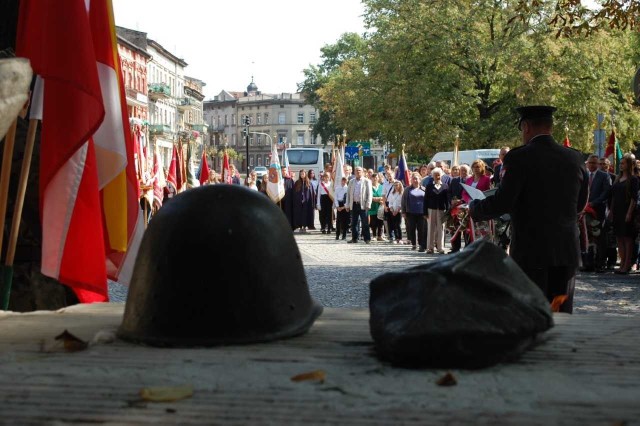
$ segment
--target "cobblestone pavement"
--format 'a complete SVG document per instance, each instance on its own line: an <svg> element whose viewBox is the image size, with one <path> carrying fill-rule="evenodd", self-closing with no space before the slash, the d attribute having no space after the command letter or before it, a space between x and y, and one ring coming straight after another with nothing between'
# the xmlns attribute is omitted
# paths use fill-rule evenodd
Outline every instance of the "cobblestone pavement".
<svg viewBox="0 0 640 426"><path fill-rule="evenodd" d="M411 250L411 246L390 244L386 242L347 244L344 240L335 241L335 235L324 235L317 231L310 231L306 234L294 233L295 237L301 252L312 296L326 307L368 307L369 283L374 277L386 272L405 269L409 267L432 261L443 255L429 255ZM585 314L596 312L614 315L640 315L640 273L623 276L609 272L602 274L578 273L574 305L574 314ZM117 283L110 283L109 287L111 302L122 302L126 300L127 288Z"/></svg>

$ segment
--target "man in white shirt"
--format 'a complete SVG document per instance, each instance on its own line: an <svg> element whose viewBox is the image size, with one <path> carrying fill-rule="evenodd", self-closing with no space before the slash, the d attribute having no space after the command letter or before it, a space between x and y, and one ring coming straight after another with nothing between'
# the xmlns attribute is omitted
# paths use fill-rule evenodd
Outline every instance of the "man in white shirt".
<svg viewBox="0 0 640 426"><path fill-rule="evenodd" d="M358 218L362 223L362 228L364 240L366 244L370 243L371 238L368 220L368 211L371 207L372 201L372 185L370 180L364 177L363 167L355 167L355 177L349 182L347 192L347 212L351 212L351 224L352 238L349 243L358 243L358 234L357 230Z"/></svg>

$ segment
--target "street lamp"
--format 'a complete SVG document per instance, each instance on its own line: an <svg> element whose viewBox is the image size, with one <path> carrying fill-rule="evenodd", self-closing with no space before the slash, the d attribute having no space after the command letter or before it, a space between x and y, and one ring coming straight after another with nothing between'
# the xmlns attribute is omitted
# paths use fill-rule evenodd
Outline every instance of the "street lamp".
<svg viewBox="0 0 640 426"><path fill-rule="evenodd" d="M247 115L246 115L244 116L243 117L243 123L245 127L243 131L245 137L246 149L246 162L247 168L246 173L248 178L250 172L249 153L249 133L250 135L249 129L251 122L251 117Z"/></svg>

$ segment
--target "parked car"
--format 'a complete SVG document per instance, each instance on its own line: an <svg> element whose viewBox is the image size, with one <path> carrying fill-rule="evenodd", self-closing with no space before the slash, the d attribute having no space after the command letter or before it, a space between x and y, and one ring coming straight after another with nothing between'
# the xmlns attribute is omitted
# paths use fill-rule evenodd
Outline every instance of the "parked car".
<svg viewBox="0 0 640 426"><path fill-rule="evenodd" d="M257 166L252 170L256 172L256 175L258 179L261 179L263 176L268 174L268 168L264 166Z"/></svg>

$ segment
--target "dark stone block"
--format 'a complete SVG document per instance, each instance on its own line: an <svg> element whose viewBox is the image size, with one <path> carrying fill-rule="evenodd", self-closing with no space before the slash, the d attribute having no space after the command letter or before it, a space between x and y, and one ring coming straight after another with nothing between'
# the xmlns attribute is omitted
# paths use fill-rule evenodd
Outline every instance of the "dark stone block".
<svg viewBox="0 0 640 426"><path fill-rule="evenodd" d="M435 262L403 271L385 274L374 279L370 285L370 330L379 357L402 367L479 368L514 358L528 348L538 335L553 326L553 317L547 300L538 288L503 250L488 241L478 241L457 254L441 258Z"/></svg>

